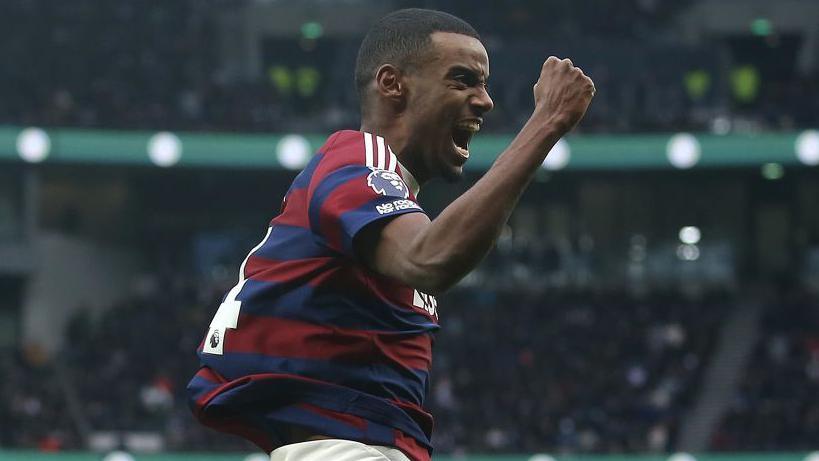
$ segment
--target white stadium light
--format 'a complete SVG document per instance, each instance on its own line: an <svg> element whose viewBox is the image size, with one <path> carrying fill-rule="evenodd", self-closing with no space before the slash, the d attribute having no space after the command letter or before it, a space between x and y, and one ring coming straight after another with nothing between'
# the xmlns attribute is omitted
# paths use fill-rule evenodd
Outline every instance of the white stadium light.
<svg viewBox="0 0 819 461"><path fill-rule="evenodd" d="M561 138L553 147L542 163L542 167L548 170L560 170L567 166L570 160L571 152L568 142Z"/></svg>
<svg viewBox="0 0 819 461"><path fill-rule="evenodd" d="M697 461L695 457L693 455L686 453L677 453L672 455L666 460L669 461Z"/></svg>
<svg viewBox="0 0 819 461"><path fill-rule="evenodd" d="M16 145L18 153L23 160L32 163L39 163L46 159L50 152L51 146L51 142L47 133L40 128L30 127L21 131L16 140Z"/></svg>
<svg viewBox="0 0 819 461"><path fill-rule="evenodd" d="M676 254L679 259L685 261L695 261L699 259L700 255L700 251L698 246L693 244L682 244L677 247Z"/></svg>
<svg viewBox="0 0 819 461"><path fill-rule="evenodd" d="M181 157L182 151L182 144L179 138L171 132L159 132L149 139L147 148L149 157L154 164L161 167L169 167L177 164Z"/></svg>
<svg viewBox="0 0 819 461"><path fill-rule="evenodd" d="M686 226L681 228L678 235L679 239L682 243L693 245L699 243L701 236L701 232L699 228L695 226Z"/></svg>
<svg viewBox="0 0 819 461"><path fill-rule="evenodd" d="M276 148L277 158L280 164L284 167L291 170L298 170L304 168L309 161L310 155L310 144L303 136L290 134L283 137L278 143Z"/></svg>
<svg viewBox="0 0 819 461"><path fill-rule="evenodd" d="M666 148L667 152L667 156L671 164L676 168L685 169L691 168L699 162L701 155L701 147L699 142L693 135L686 133L680 133L671 137L668 142Z"/></svg>
<svg viewBox="0 0 819 461"><path fill-rule="evenodd" d="M810 166L814 166L819 165L819 131L815 130L806 130L797 137L795 144L795 149L798 159L803 163Z"/></svg>
<svg viewBox="0 0 819 461"><path fill-rule="evenodd" d="M731 128L731 121L728 117L724 116L716 116L711 122L711 129L714 134L721 135L726 135L730 132Z"/></svg>
<svg viewBox="0 0 819 461"><path fill-rule="evenodd" d="M804 458L804 461L819 461L819 452L815 451L810 453Z"/></svg>
<svg viewBox="0 0 819 461"><path fill-rule="evenodd" d="M270 457L269 455L265 455L258 453L254 453L256 454L251 454L246 456L243 461L270 461Z"/></svg>
<svg viewBox="0 0 819 461"><path fill-rule="evenodd" d="M135 461L135 458L130 454L126 452L122 451L114 451L109 453L103 457L102 461Z"/></svg>
<svg viewBox="0 0 819 461"><path fill-rule="evenodd" d="M553 457L547 454L536 454L532 456L526 461L558 461Z"/></svg>

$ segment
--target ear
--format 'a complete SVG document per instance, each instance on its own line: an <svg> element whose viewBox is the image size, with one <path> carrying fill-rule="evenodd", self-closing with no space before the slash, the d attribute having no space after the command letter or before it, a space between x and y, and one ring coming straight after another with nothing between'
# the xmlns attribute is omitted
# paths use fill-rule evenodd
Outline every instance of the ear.
<svg viewBox="0 0 819 461"><path fill-rule="evenodd" d="M401 72L394 66L390 64L384 64L377 69L375 79L377 93L387 99L398 101L404 98L406 94L406 87Z"/></svg>

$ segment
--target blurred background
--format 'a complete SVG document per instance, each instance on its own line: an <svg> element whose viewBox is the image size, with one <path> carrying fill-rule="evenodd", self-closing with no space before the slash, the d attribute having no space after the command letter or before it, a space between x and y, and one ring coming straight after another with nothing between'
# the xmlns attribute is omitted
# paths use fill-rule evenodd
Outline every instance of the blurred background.
<svg viewBox="0 0 819 461"><path fill-rule="evenodd" d="M419 198L432 217L475 182L533 109L531 89L546 55L569 57L596 81L598 92L582 125L554 149L510 221L496 249L475 272L439 301L441 320L428 402L436 418L436 459L493 460L817 460L819 447L819 40L819 3L815 0L546 0L542 1L188 0L2 0L0 90L0 460L194 460L224 460L267 459L246 442L200 427L186 406L184 386L198 366L194 351L246 252L260 239L293 177L333 130L358 127L358 105L352 77L357 46L370 23L392 10L412 6L442 9L470 21L481 34L490 55L494 109L475 141L465 181L456 185L430 184Z"/></svg>

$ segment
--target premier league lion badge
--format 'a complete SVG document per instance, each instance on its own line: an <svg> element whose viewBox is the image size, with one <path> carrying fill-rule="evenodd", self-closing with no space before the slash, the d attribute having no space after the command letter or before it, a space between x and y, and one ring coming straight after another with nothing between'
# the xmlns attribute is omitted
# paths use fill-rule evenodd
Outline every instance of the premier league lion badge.
<svg viewBox="0 0 819 461"><path fill-rule="evenodd" d="M402 179L399 174L391 171L379 169L373 169L367 178L367 184L377 193L385 196L400 197L406 199L409 195L409 191L407 186Z"/></svg>

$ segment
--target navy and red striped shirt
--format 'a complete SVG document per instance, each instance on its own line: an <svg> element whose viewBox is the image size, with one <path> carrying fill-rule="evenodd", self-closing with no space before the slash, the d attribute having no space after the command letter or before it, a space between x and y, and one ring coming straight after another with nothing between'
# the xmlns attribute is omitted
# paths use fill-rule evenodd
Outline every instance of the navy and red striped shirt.
<svg viewBox="0 0 819 461"><path fill-rule="evenodd" d="M369 223L408 212L423 212L404 178L410 179L383 138L359 131L343 131L333 134L293 182L283 202L281 213L271 221L265 237L249 254L240 268L239 281L225 296L198 351L201 367L187 387L195 416L205 425L249 439L267 452L289 442L290 429L296 427L312 433L371 444L393 446L403 451L414 461L430 460L432 416L422 407L429 383L433 334L438 328L435 299L395 280L377 274L363 265L353 251L353 239Z"/></svg>

